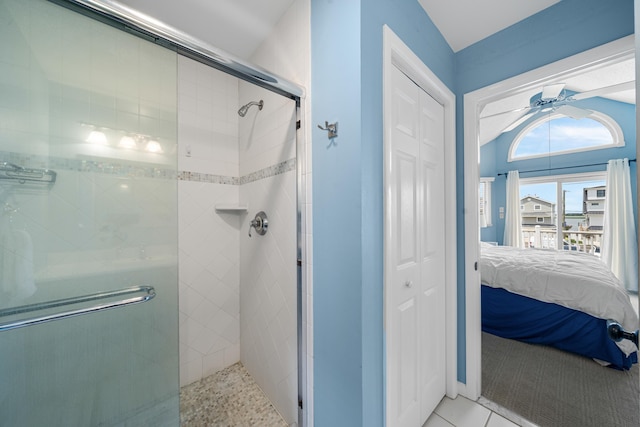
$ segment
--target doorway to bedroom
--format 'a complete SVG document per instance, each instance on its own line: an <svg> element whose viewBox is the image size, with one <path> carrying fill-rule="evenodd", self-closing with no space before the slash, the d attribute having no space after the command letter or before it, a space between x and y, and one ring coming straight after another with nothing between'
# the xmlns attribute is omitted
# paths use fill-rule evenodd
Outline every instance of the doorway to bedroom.
<svg viewBox="0 0 640 427"><path fill-rule="evenodd" d="M466 230L478 230L478 240L502 246L509 207L507 203L507 172L519 169L520 177L516 195L517 209L521 215L520 234L523 250L551 249L600 257L603 234L601 208L608 193L606 178L607 160L627 157L630 161L632 193L636 195L635 136L635 89L618 92L633 96L630 102L612 98L613 94L602 93L586 107L576 102L573 106L600 112L604 109L613 120L621 123L624 144L598 151L563 153L559 156L544 155L518 160L511 159L514 142L537 117L528 111L506 117L495 113L518 106L519 98L532 103L544 87L562 82L566 97L596 89L569 85L586 75L616 69L632 70L630 80L634 80L633 38L629 38L524 74L465 96L465 172L473 176L466 178L466 188L479 188L482 193L465 194L467 207L477 205L478 215L467 215ZM512 411L504 415L516 422L527 420L543 425L636 425L638 421L638 364L633 364L630 370L616 370L602 367L589 358L546 346L525 343L483 332L480 327L482 316L480 275L469 268L467 272L467 385L478 392L486 406L496 403ZM467 244L466 259L480 259L480 248ZM637 287L630 294L629 302L634 306L637 326ZM594 80L597 85L610 86L618 83L601 78ZM499 116L503 122L502 130L496 121ZM492 136L486 129L498 129ZM552 145L549 133L545 145ZM493 115L492 119L483 121L482 117ZM622 70L615 78L622 79Z"/></svg>

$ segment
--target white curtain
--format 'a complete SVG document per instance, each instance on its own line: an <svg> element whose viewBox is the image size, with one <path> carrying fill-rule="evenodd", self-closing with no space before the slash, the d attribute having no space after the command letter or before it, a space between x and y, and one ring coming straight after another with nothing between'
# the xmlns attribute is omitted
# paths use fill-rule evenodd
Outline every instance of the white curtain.
<svg viewBox="0 0 640 427"><path fill-rule="evenodd" d="M602 259L610 267L612 271L621 281L627 290L638 291L638 267L636 229L633 212L633 205L631 191L629 167L627 158L608 161L604 221L604 234L602 248Z"/></svg>
<svg viewBox="0 0 640 427"><path fill-rule="evenodd" d="M506 189L506 214L504 234L503 244L506 246L523 247L523 242L521 221L520 206L519 172L515 170L508 173Z"/></svg>

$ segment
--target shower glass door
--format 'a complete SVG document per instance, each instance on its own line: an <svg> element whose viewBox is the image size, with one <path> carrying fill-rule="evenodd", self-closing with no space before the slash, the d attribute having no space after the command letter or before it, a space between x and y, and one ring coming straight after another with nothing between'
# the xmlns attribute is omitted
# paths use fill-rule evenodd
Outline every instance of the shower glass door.
<svg viewBox="0 0 640 427"><path fill-rule="evenodd" d="M176 119L176 53L45 0L0 0L0 249L0 425L13 426L178 426L178 383Z"/></svg>

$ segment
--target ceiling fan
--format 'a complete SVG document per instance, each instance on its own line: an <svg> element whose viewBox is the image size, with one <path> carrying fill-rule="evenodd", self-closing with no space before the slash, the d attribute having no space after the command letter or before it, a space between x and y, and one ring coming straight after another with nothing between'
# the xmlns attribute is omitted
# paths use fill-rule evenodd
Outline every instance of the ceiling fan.
<svg viewBox="0 0 640 427"><path fill-rule="evenodd" d="M635 89L635 81L630 81L570 95L568 95L565 89L566 83L557 83L543 86L542 91L530 98L529 105L520 108L512 109L480 117L480 119L484 119L491 118L507 114L521 112L527 112L518 118L502 130L503 133L514 129L534 115L541 112L556 112L570 117L576 119L580 119L589 116L592 112L589 110L571 105L573 102L585 99L628 90Z"/></svg>

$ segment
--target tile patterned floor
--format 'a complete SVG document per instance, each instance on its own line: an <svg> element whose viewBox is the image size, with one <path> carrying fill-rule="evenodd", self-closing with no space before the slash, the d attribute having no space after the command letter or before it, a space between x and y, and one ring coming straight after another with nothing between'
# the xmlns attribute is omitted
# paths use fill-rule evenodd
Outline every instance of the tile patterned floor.
<svg viewBox="0 0 640 427"><path fill-rule="evenodd" d="M460 396L453 400L445 396L431 416L422 427L532 427L536 427L536 425L527 421L499 406L481 397L477 403Z"/></svg>
<svg viewBox="0 0 640 427"><path fill-rule="evenodd" d="M243 365L239 362L217 373L182 388L180 394L180 413L181 427L252 427L256 426L267 427L287 427L287 425L260 389Z"/></svg>
<svg viewBox="0 0 640 427"><path fill-rule="evenodd" d="M180 418L182 427L252 427L256 426L267 427L288 427L240 362L230 367L190 385L183 387L180 394ZM476 403L459 395L455 400L445 396L423 427L536 427L538 426L482 397Z"/></svg>
<svg viewBox="0 0 640 427"><path fill-rule="evenodd" d="M287 425L260 389L242 364L238 362L230 367L190 385L183 387L180 393L180 413L181 427L287 427ZM481 397L476 403L459 395L454 401L445 396L423 427L537 427L536 425Z"/></svg>

